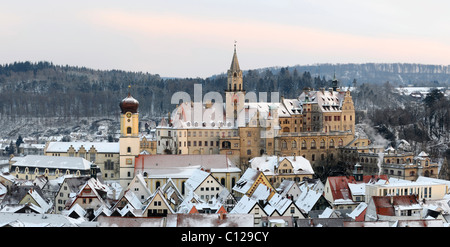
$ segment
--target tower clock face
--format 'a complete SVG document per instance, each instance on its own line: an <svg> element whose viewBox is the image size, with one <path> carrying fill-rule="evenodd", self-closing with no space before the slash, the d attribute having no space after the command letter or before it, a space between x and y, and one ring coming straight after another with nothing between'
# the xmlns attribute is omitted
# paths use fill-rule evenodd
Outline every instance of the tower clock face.
<svg viewBox="0 0 450 247"><path fill-rule="evenodd" d="M127 118L131 118L131 112L127 112L126 115Z"/></svg>

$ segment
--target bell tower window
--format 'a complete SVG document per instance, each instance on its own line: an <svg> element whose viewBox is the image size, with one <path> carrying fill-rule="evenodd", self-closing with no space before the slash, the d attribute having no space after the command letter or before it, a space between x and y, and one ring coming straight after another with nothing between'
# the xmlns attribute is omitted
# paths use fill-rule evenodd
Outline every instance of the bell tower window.
<svg viewBox="0 0 450 247"><path fill-rule="evenodd" d="M131 127L127 127L127 134L131 134L132 130Z"/></svg>

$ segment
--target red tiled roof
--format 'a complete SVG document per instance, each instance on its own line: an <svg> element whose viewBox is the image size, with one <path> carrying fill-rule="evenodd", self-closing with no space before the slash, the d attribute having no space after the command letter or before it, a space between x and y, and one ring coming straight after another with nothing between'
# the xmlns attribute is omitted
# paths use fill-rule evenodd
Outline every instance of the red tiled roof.
<svg viewBox="0 0 450 247"><path fill-rule="evenodd" d="M213 168L228 168L230 162L235 168L235 165L230 161L226 155L219 154L211 155L191 155L185 154L187 155L139 155L135 160L135 169L161 168L182 167L195 166L200 165L208 169Z"/></svg>
<svg viewBox="0 0 450 247"><path fill-rule="evenodd" d="M381 176L376 175L372 176L373 175L364 175L362 181L356 181L356 180L354 176L344 176L328 177L328 179L330 186L332 194L334 200L339 199L351 199L352 197L350 189L348 185L350 183L354 184L361 183L368 183L372 181L376 181L379 179L389 180L388 179L387 175L379 175Z"/></svg>
<svg viewBox="0 0 450 247"><path fill-rule="evenodd" d="M415 195L405 195L403 196L373 196L372 199L375 205L377 214L389 216L395 216L395 213L394 206L398 206L400 205L405 206L409 206L415 204L419 204Z"/></svg>

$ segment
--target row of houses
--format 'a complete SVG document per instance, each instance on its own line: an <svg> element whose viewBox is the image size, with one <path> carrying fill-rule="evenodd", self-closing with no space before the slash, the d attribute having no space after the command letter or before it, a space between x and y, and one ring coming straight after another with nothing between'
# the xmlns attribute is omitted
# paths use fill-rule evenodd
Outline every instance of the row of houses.
<svg viewBox="0 0 450 247"><path fill-rule="evenodd" d="M251 226L327 226L325 219L338 225L352 225L345 222L372 222L366 224L382 224L374 222L388 222L390 227L406 220L440 220L442 225L446 225L448 217L449 181L423 177L419 177L416 181L412 181L390 178L386 175L375 176L363 175L362 168L357 165L352 176L329 177L325 184L316 179L312 179L313 171L303 157L284 157L270 156L251 161L255 165L245 171L229 189L215 173L213 169L200 166L192 166L188 177L181 188L176 181L177 176L168 176L156 187L153 183L155 178L151 176L158 165L150 169L143 169L135 175L126 189L115 183L108 183L91 171L90 175L68 174L52 179L37 175L33 180L20 179L10 174L0 176L0 196L2 200L0 212L18 214L59 214L81 222L90 222L98 226L100 218L105 225L111 225L105 217L125 222L127 218L166 218L175 215L193 215L186 218L196 215L213 215L230 219L236 215L251 215Z"/></svg>

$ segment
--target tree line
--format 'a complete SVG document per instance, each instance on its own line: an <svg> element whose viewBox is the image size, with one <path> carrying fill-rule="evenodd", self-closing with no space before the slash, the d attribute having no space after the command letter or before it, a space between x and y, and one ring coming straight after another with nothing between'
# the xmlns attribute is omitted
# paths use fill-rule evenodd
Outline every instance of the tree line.
<svg viewBox="0 0 450 247"><path fill-rule="evenodd" d="M152 117L158 117L165 115L175 107L170 104L171 96L179 90L193 95L194 84L201 84L204 93L214 91L223 94L226 87L226 76L222 75L206 78L162 78L158 75L139 72L131 72L116 70L103 71L90 69L83 67L53 65L49 62L17 62L0 66L0 116L4 118L37 117L60 117L65 118L114 116L119 110L118 103L128 94L128 85L131 85L131 93L140 103L140 113ZM244 85L246 91L267 92L278 92L285 97L292 98L298 96L304 87L319 87L326 86L331 81L319 77L312 77L309 72L299 73L296 69L291 73L287 67L280 69L280 73L274 73L268 69L264 71L250 70L244 74Z"/></svg>

